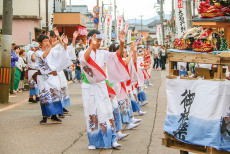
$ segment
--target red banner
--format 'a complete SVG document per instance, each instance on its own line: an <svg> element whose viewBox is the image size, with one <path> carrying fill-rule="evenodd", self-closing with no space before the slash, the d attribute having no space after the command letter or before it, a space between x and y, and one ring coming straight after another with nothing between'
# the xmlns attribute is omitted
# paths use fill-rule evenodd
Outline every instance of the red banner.
<svg viewBox="0 0 230 154"><path fill-rule="evenodd" d="M79 35L87 35L87 29L85 27L78 25L78 31Z"/></svg>
<svg viewBox="0 0 230 154"><path fill-rule="evenodd" d="M183 0L178 0L178 8L180 8L178 9L183 8L182 1Z"/></svg>
<svg viewBox="0 0 230 154"><path fill-rule="evenodd" d="M129 23L125 23L125 31L127 31L129 26Z"/></svg>

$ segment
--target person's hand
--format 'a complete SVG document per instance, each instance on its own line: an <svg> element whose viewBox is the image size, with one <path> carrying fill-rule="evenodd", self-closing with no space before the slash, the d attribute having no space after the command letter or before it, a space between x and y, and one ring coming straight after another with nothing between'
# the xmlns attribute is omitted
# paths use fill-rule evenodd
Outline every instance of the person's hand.
<svg viewBox="0 0 230 154"><path fill-rule="evenodd" d="M125 43L125 36L126 32L125 34L124 30L121 30L119 33L119 37L118 35L120 42L121 43Z"/></svg>
<svg viewBox="0 0 230 154"><path fill-rule="evenodd" d="M132 40L132 42L130 42L130 51L134 51L135 44Z"/></svg>
<svg viewBox="0 0 230 154"><path fill-rule="evenodd" d="M47 35L50 39L50 32L48 32Z"/></svg>
<svg viewBox="0 0 230 154"><path fill-rule="evenodd" d="M59 36L59 34L58 29L54 28L53 30L55 35L58 36Z"/></svg>
<svg viewBox="0 0 230 154"><path fill-rule="evenodd" d="M78 35L78 31L75 31L73 34L73 38L76 39Z"/></svg>
<svg viewBox="0 0 230 154"><path fill-rule="evenodd" d="M61 40L63 40L65 36L64 32L61 36Z"/></svg>
<svg viewBox="0 0 230 154"><path fill-rule="evenodd" d="M96 38L96 34L94 34L91 40L91 42L93 46L96 45L96 41L97 43Z"/></svg>
<svg viewBox="0 0 230 154"><path fill-rule="evenodd" d="M23 70L24 69L20 69L21 73Z"/></svg>
<svg viewBox="0 0 230 154"><path fill-rule="evenodd" d="M63 39L63 43L67 45L68 45L68 39L66 35Z"/></svg>

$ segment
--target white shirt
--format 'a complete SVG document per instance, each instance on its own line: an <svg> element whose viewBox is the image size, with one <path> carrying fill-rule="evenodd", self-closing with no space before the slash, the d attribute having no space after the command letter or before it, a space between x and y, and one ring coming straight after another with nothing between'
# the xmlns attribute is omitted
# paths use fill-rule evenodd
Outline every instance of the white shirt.
<svg viewBox="0 0 230 154"><path fill-rule="evenodd" d="M32 60L32 54L36 53L35 52L30 50L30 51L27 52L27 67L33 69L37 69L37 65L35 61L34 63Z"/></svg>

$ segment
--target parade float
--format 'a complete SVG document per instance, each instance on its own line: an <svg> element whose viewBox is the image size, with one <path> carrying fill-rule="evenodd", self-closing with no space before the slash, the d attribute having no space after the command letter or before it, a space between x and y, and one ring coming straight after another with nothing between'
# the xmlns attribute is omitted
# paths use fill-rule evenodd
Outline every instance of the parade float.
<svg viewBox="0 0 230 154"><path fill-rule="evenodd" d="M229 1L207 0L209 1L202 1L198 10L202 17L193 19L193 25L204 28L201 30L194 28L186 31L181 38L177 38L175 41L177 49L169 49L168 57L169 63L169 74L166 79L167 109L164 130L165 137L162 140L162 145L179 150L183 153L194 152L192 153L221 154L230 153L230 81L226 79L225 73L226 69L222 68L230 65L230 22L229 9L228 5ZM210 76L208 77L203 76L197 77L198 76L190 77L178 76L175 70L175 62L180 62L204 64L210 64L217 67L212 67L211 70L203 68L203 71Z"/></svg>

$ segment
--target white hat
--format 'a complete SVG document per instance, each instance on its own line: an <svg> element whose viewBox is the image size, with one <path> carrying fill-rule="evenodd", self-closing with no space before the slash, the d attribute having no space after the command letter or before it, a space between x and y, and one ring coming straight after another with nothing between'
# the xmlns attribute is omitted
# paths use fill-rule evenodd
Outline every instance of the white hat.
<svg viewBox="0 0 230 154"><path fill-rule="evenodd" d="M39 46L38 42L32 42L30 45L31 48L35 49L36 47L40 47Z"/></svg>

